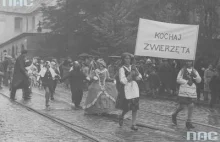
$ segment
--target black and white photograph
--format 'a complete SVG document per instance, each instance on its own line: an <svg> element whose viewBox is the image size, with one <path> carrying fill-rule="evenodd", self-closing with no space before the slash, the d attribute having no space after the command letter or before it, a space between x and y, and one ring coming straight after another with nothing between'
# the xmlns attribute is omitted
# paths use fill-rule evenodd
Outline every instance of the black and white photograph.
<svg viewBox="0 0 220 142"><path fill-rule="evenodd" d="M220 142L220 0L0 0L0 142Z"/></svg>

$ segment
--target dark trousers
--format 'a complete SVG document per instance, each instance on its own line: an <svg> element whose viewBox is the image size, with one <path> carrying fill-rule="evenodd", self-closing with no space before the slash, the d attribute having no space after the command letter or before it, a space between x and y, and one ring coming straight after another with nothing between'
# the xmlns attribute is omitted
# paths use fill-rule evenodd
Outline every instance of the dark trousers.
<svg viewBox="0 0 220 142"><path fill-rule="evenodd" d="M202 87L203 83L198 83L200 84L196 84L196 89L197 95L197 99L200 100L201 94L201 90L203 89L203 85Z"/></svg>
<svg viewBox="0 0 220 142"><path fill-rule="evenodd" d="M211 92L211 97L210 104L209 104L211 108L216 104L219 99L219 94L216 92Z"/></svg>
<svg viewBox="0 0 220 142"><path fill-rule="evenodd" d="M6 86L10 85L8 83L9 79L9 75L6 71L4 74L3 80L3 84Z"/></svg>
<svg viewBox="0 0 220 142"><path fill-rule="evenodd" d="M0 76L0 87L1 89L2 85L3 76Z"/></svg>
<svg viewBox="0 0 220 142"><path fill-rule="evenodd" d="M75 86L71 86L72 100L72 101L75 105L77 108L80 104L82 99L83 93L83 89L74 87Z"/></svg>
<svg viewBox="0 0 220 142"><path fill-rule="evenodd" d="M53 84L53 89L51 93L51 98L54 98L54 94L57 86L57 80L55 80Z"/></svg>
<svg viewBox="0 0 220 142"><path fill-rule="evenodd" d="M30 99L30 93L28 84L24 84L26 83L24 81L19 84L20 85L15 86L11 86L11 90L10 97L11 99L15 99L15 96L17 89L22 89L23 91L23 98L26 99Z"/></svg>

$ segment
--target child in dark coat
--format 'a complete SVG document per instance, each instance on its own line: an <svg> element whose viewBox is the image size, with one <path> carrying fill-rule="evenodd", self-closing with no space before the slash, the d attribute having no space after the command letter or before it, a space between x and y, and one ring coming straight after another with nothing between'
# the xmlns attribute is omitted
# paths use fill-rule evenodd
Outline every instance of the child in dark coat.
<svg viewBox="0 0 220 142"><path fill-rule="evenodd" d="M76 61L74 63L73 69L66 75L61 79L61 83L62 82L67 79L69 79L71 89L72 97L72 103L74 103L76 109L80 109L81 108L80 105L81 99L82 101L83 94L84 80L86 80L86 76L84 74L81 70L80 64Z"/></svg>

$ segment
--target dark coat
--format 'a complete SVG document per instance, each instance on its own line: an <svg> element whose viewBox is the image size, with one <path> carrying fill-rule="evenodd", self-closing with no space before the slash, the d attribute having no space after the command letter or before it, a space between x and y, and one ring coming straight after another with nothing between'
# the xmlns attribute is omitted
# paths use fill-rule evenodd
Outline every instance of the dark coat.
<svg viewBox="0 0 220 142"><path fill-rule="evenodd" d="M79 89L83 89L84 85L84 81L86 80L86 76L82 73L84 72L73 70L70 71L70 72L63 77L61 81L63 81L67 79L69 79L69 80L71 87L77 88Z"/></svg>
<svg viewBox="0 0 220 142"><path fill-rule="evenodd" d="M159 66L159 70L158 72L160 79L163 84L166 84L167 87L171 88L172 84L172 79L173 71L171 65L168 63L161 63Z"/></svg>
<svg viewBox="0 0 220 142"><path fill-rule="evenodd" d="M16 87L20 86L23 88L30 86L29 85L29 80L25 67L25 59L23 55L20 55L16 60L16 62L14 66L14 72L12 82L12 87L18 88Z"/></svg>
<svg viewBox="0 0 220 142"><path fill-rule="evenodd" d="M210 82L209 85L212 95L215 95L220 93L220 86L219 88L220 84L220 77L216 75L212 77Z"/></svg>

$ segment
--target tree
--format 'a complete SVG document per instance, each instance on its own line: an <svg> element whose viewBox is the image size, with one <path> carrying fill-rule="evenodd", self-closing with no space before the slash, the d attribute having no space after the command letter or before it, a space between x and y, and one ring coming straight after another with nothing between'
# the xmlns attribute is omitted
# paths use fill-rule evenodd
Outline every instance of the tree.
<svg viewBox="0 0 220 142"><path fill-rule="evenodd" d="M82 46L86 48L93 49L101 47L107 47L108 53L112 53L115 51L124 50L123 47L134 48L136 40L137 30L139 18L143 18L153 20L172 23L187 24L200 24L200 37L220 37L220 7L220 0L64 0L58 0L58 5L49 7L43 5L42 9L44 16L44 26L51 29L53 33L57 33L65 35L67 40L66 43L71 43L71 45L66 45L71 49L75 49ZM74 39L80 39L79 43L73 45ZM95 43L91 40L90 42L83 42L88 39L94 39Z"/></svg>
<svg viewBox="0 0 220 142"><path fill-rule="evenodd" d="M138 1L134 0L105 0L107 1L103 4L106 10L97 17L96 17L92 20L87 22L93 27L93 34L94 40L98 42L99 43L101 47L107 47L108 53L114 53L114 51L117 51L121 44L125 44L131 37L135 35L137 30L137 26L134 21L130 20L129 17L132 13L135 8L136 2Z"/></svg>
<svg viewBox="0 0 220 142"><path fill-rule="evenodd" d="M51 29L52 36L54 36L54 34L60 34L64 36L66 40L65 41L59 52L63 50L63 46L66 49L65 54L71 54L75 53L76 55L79 47L79 52L82 48L83 50L82 46L85 46L85 48L91 44L87 42L87 46L82 42L77 42L76 39L81 39L84 37L88 39L91 34L91 28L85 23L86 19L91 19L93 16L98 14L102 8L101 6L103 0L57 0L57 5L53 6L50 6L42 5L42 11L44 19L43 22L43 26L49 29Z"/></svg>

